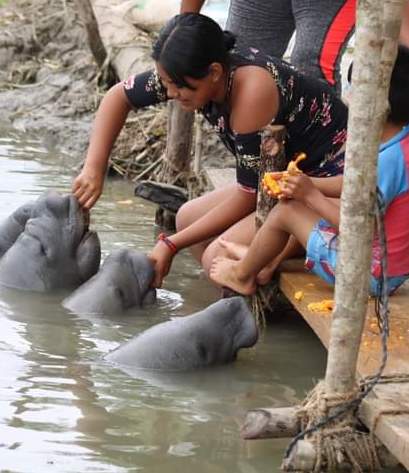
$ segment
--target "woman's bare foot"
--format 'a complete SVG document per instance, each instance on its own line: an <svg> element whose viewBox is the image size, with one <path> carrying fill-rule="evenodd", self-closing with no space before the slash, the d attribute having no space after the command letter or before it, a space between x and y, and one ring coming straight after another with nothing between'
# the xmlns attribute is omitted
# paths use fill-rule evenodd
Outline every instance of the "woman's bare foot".
<svg viewBox="0 0 409 473"><path fill-rule="evenodd" d="M227 257L231 258L232 259L239 260L244 258L248 250L248 246L238 243L227 240L222 237L219 237L218 241L221 247L225 249Z"/></svg>
<svg viewBox="0 0 409 473"><path fill-rule="evenodd" d="M238 270L239 262L223 257L215 257L213 260L210 270L210 279L222 287L227 287L243 295L252 295L256 290L256 285L255 278L245 278L241 277Z"/></svg>

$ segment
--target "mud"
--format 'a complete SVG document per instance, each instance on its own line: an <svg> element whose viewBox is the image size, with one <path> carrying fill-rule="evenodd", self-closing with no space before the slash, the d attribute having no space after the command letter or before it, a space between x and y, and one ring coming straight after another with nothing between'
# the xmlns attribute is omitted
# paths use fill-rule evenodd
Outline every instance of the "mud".
<svg viewBox="0 0 409 473"><path fill-rule="evenodd" d="M80 160L87 145L91 122L102 93L98 86L98 71L92 56L87 47L85 31L76 12L74 2L69 0L15 0L6 3L0 10L0 106L2 110L1 120L20 130L43 136L47 144L65 152Z"/></svg>
<svg viewBox="0 0 409 473"><path fill-rule="evenodd" d="M2 111L0 124L9 125L25 132L43 137L46 145L72 157L73 169L82 162L87 146L92 123L99 102L110 85L101 80L101 74L88 47L86 32L75 6L74 0L8 0L0 9L0 106ZM133 148L137 154L141 147L134 144L144 138L144 112L140 111L137 115L131 114L112 154L112 158L129 159ZM213 165L226 164L227 154L215 135L204 130L204 160ZM160 154L165 149L166 133L166 109L160 124L160 143L155 151ZM148 112L146 121L148 126L152 119L152 111Z"/></svg>

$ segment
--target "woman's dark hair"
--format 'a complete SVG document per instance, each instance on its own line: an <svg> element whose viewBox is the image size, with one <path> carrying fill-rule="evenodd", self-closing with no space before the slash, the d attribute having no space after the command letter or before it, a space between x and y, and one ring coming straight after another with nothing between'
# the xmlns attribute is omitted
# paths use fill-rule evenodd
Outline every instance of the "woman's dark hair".
<svg viewBox="0 0 409 473"><path fill-rule="evenodd" d="M192 88L185 82L185 77L200 79L206 76L209 72L209 67L214 61L227 67L229 60L229 51L234 47L235 37L232 33L222 30L216 22L207 16L196 13L185 13L173 17L161 30L158 38L153 47L152 58L161 64L176 86Z"/></svg>
<svg viewBox="0 0 409 473"><path fill-rule="evenodd" d="M390 109L388 117L388 121L398 125L409 123L409 48L403 45L399 45L397 56L391 77L389 95L389 99ZM348 72L347 78L349 83L351 82L353 64L351 63Z"/></svg>

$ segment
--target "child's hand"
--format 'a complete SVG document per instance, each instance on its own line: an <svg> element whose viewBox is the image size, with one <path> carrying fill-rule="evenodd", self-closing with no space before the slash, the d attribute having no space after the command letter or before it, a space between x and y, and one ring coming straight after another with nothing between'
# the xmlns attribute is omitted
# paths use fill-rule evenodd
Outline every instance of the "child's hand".
<svg viewBox="0 0 409 473"><path fill-rule="evenodd" d="M83 170L81 172L74 180L72 186L72 191L79 203L83 208L88 210L92 208L102 193L104 181L104 174L84 166Z"/></svg>
<svg viewBox="0 0 409 473"><path fill-rule="evenodd" d="M148 256L154 265L155 275L150 287L159 288L162 286L163 280L168 273L173 259L174 254L172 252L167 246L167 245L160 241L159 240L153 249Z"/></svg>
<svg viewBox="0 0 409 473"><path fill-rule="evenodd" d="M282 184L282 197L289 199L294 199L308 204L320 191L316 188L312 181L307 175L303 174L297 175L289 175L286 180Z"/></svg>

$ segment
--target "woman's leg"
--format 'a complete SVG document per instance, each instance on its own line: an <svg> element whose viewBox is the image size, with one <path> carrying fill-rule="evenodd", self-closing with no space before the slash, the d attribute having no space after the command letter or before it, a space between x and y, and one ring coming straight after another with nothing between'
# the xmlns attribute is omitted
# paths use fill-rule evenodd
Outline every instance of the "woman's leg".
<svg viewBox="0 0 409 473"><path fill-rule="evenodd" d="M255 47L270 55L278 57L282 57L286 49L294 30L294 20L291 7L291 0L231 0L226 27L226 29L234 33L237 37L237 43L239 47Z"/></svg>
<svg viewBox="0 0 409 473"><path fill-rule="evenodd" d="M248 247L256 234L255 218L255 214L254 212L249 215L232 226L224 232L221 236L224 239ZM213 259L218 256L226 256L228 253L218 238L214 240L208 245L203 253L201 260L201 264L208 276Z"/></svg>
<svg viewBox="0 0 409 473"><path fill-rule="evenodd" d="M176 227L177 233L187 227L200 218L225 199L230 196L232 191L236 187L236 183L221 190L215 190L185 203L185 204L181 206L176 215ZM200 262L203 252L210 242L210 241L200 243L189 248L190 249L194 257Z"/></svg>
<svg viewBox="0 0 409 473"><path fill-rule="evenodd" d="M341 89L340 74L340 65L342 54L354 30L355 22L356 0L292 0L292 8L295 21L296 37L294 48L292 52L291 63L301 71L311 76L325 80L340 93Z"/></svg>
<svg viewBox="0 0 409 473"><path fill-rule="evenodd" d="M242 294L253 294L256 289L256 279L261 270L282 252L288 243L289 235L293 235L305 249L312 229L320 217L315 211L299 202L293 201L280 201L272 210L267 219L254 238L245 257L240 262L221 257L214 258L210 270L210 278L219 285L228 287Z"/></svg>

